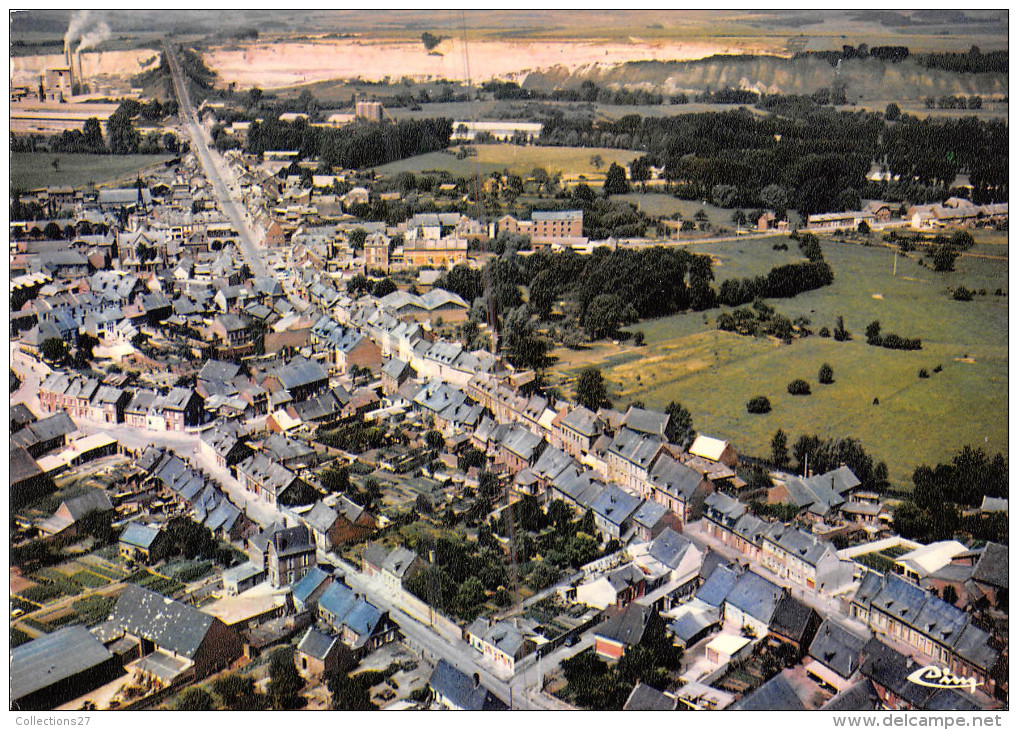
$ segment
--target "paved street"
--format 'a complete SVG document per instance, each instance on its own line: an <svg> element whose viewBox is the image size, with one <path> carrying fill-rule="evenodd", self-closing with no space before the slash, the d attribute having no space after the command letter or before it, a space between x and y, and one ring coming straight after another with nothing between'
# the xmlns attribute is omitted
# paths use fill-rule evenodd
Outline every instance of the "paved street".
<svg viewBox="0 0 1018 730"><path fill-rule="evenodd" d="M20 342L10 342L10 360L11 366L21 381L18 390L11 394L10 401L12 406L19 402L24 404L38 416L41 412L39 397L40 384L52 371L48 366L26 354L19 349Z"/></svg>
<svg viewBox="0 0 1018 730"><path fill-rule="evenodd" d="M440 635L402 610L393 594L378 577L368 577L331 554L318 552L319 561L334 566L354 590L365 595L372 603L388 611L411 645L433 664L442 658L468 674L478 673L483 684L507 703L511 702L514 709L564 709L566 705L538 691L539 673L546 674L553 665L591 645L593 637L587 637L575 647L564 647L542 660L539 668L536 662L526 662L512 678L500 673L476 650L461 638Z"/></svg>
<svg viewBox="0 0 1018 730"><path fill-rule="evenodd" d="M256 242L261 239L252 229L245 209L237 197L239 193L233 176L221 155L214 150L211 139L199 122L194 110L175 55L169 43L165 43L165 51L169 60L175 89L179 103L179 115L191 139L191 148L198 156L207 178L212 185L221 208L233 224L239 235L239 243L252 272L258 276L266 276L266 271L262 255ZM230 184L224 183L224 177Z"/></svg>

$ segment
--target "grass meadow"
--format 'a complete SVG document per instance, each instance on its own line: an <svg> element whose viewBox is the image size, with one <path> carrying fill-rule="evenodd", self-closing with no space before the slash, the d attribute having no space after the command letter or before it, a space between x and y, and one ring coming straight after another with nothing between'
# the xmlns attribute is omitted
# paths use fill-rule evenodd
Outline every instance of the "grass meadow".
<svg viewBox="0 0 1018 730"><path fill-rule="evenodd" d="M123 179L133 180L139 171L154 165L161 164L172 157L165 155L105 155L46 153L11 153L10 158L10 183L12 189L30 190L43 187L67 186L82 187L91 183L100 184L113 182ZM58 166L52 166L55 159Z"/></svg>
<svg viewBox="0 0 1018 730"><path fill-rule="evenodd" d="M900 255L897 277L893 276L894 252L885 248L823 240L824 253L836 273L831 287L769 303L789 318L808 316L814 333L843 316L853 341L841 343L815 335L787 345L771 338L751 338L712 329L719 311L681 314L640 323L632 328L644 331L647 344L642 348L603 342L581 351L557 350L551 380L569 390L580 368L592 363L602 368L620 408L637 399L659 409L676 399L691 410L697 430L731 440L742 453L766 456L773 431L781 427L793 440L803 433L858 438L873 456L888 463L891 480L905 487L916 465L946 461L966 443L1007 455L1008 334L1007 297L993 295L998 288L1007 291L1007 260L962 256L951 273L935 273ZM714 257L716 285L728 277L754 275L799 257L794 241L787 252L771 248L780 238L697 244L689 249ZM884 331L922 339L923 349L912 353L867 346L863 330L876 318ZM973 251L1006 258L1006 235L977 233L979 244ZM748 414L745 403L757 394L768 397L773 410L765 415ZM947 290L960 286L988 292L970 302L954 301ZM789 396L785 386L796 377L808 380L813 390L810 396ZM816 374L825 361L833 367L835 383L819 385ZM920 368L930 371L929 379L918 378Z"/></svg>
<svg viewBox="0 0 1018 730"><path fill-rule="evenodd" d="M639 155L636 151L602 148L544 147L531 145L491 144L470 145L477 150L477 155L458 160L454 153L439 151L413 157L374 168L378 174L391 175L406 171L418 173L436 170L449 172L458 176L473 175L479 167L482 175L507 169L514 174L526 176L536 167L542 167L551 174L558 172L565 174L593 174L598 172L590 158L600 156L603 161L600 172L604 173L613 161L625 166Z"/></svg>

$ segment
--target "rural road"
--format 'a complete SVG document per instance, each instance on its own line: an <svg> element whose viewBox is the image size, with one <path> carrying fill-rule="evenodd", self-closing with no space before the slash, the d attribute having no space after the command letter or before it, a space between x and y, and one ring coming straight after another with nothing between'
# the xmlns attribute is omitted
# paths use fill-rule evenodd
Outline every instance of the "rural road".
<svg viewBox="0 0 1018 730"><path fill-rule="evenodd" d="M229 218L239 235L240 246L253 273L260 277L266 275L265 264L257 243L259 239L249 222L246 211L239 200L235 182L224 159L213 148L211 139L198 120L189 97L176 56L172 51L171 44L167 41L163 45L168 59L179 104L179 115L191 139L191 148L195 151L212 186L223 211ZM229 186L224 182L223 177L230 181Z"/></svg>

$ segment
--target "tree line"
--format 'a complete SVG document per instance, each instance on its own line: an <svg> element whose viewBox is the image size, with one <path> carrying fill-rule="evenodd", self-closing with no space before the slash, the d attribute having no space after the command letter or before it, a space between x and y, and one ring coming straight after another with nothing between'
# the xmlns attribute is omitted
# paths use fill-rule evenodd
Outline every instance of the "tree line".
<svg viewBox="0 0 1018 730"><path fill-rule="evenodd" d="M557 110L546 122L540 142L551 146L609 147L646 151L650 164L664 168L664 177L677 185L678 197L713 201L716 185L732 186L736 193L726 202L735 207L772 207L762 194L765 189L782 191L787 206L796 208L802 215L847 209L858 204L860 191L870 188L866 176L873 160L885 160L892 174L946 191L957 173L969 173L978 196L1005 200L1007 183L1006 124L1000 121L919 119L906 115L891 124L878 112L838 112L828 107L808 106L789 119L772 114L762 118L745 109L659 118L628 115L613 121L568 118Z"/></svg>
<svg viewBox="0 0 1018 730"><path fill-rule="evenodd" d="M1006 460L1000 452L991 457L981 449L966 445L948 462L931 467L925 464L917 468L912 475L913 491L895 511L894 518L895 531L904 537L925 542L950 539L960 533L968 534L977 539L990 540L1006 544L1008 540L1008 524L1007 513L962 515L962 508L978 507L984 497L1008 498L1008 472Z"/></svg>
<svg viewBox="0 0 1018 730"><path fill-rule="evenodd" d="M45 137L38 135L11 135L11 152L45 152L71 154L178 154L187 149L187 143L181 144L176 135L171 132L152 131L142 137L132 121L137 117L150 121L158 121L176 112L176 101L163 103L156 99L144 105L131 98L123 101L107 121L105 137L100 121L95 116L87 119L81 130L66 130L57 135Z"/></svg>
<svg viewBox="0 0 1018 730"><path fill-rule="evenodd" d="M452 121L448 119L403 120L395 123L380 123L360 122L341 128L314 127L301 117L291 124L275 118L267 118L263 123L254 122L248 130L247 152L260 156L267 150L297 150L299 159L318 157L324 166L359 169L383 164L446 148L452 133Z"/></svg>

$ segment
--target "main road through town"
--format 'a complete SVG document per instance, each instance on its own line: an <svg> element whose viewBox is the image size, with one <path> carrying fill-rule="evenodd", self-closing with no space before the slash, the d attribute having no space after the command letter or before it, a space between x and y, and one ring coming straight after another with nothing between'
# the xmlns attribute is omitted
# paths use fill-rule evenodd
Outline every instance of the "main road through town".
<svg viewBox="0 0 1018 730"><path fill-rule="evenodd" d="M229 218L239 235L239 242L244 255L253 273L257 276L266 276L266 268L257 242L260 238L255 233L245 208L239 198L239 189L229 168L222 156L213 149L211 138L199 121L192 105L179 63L174 53L170 42L163 43L171 71L179 106L179 116L183 126L190 137L191 147L198 157L223 211Z"/></svg>

